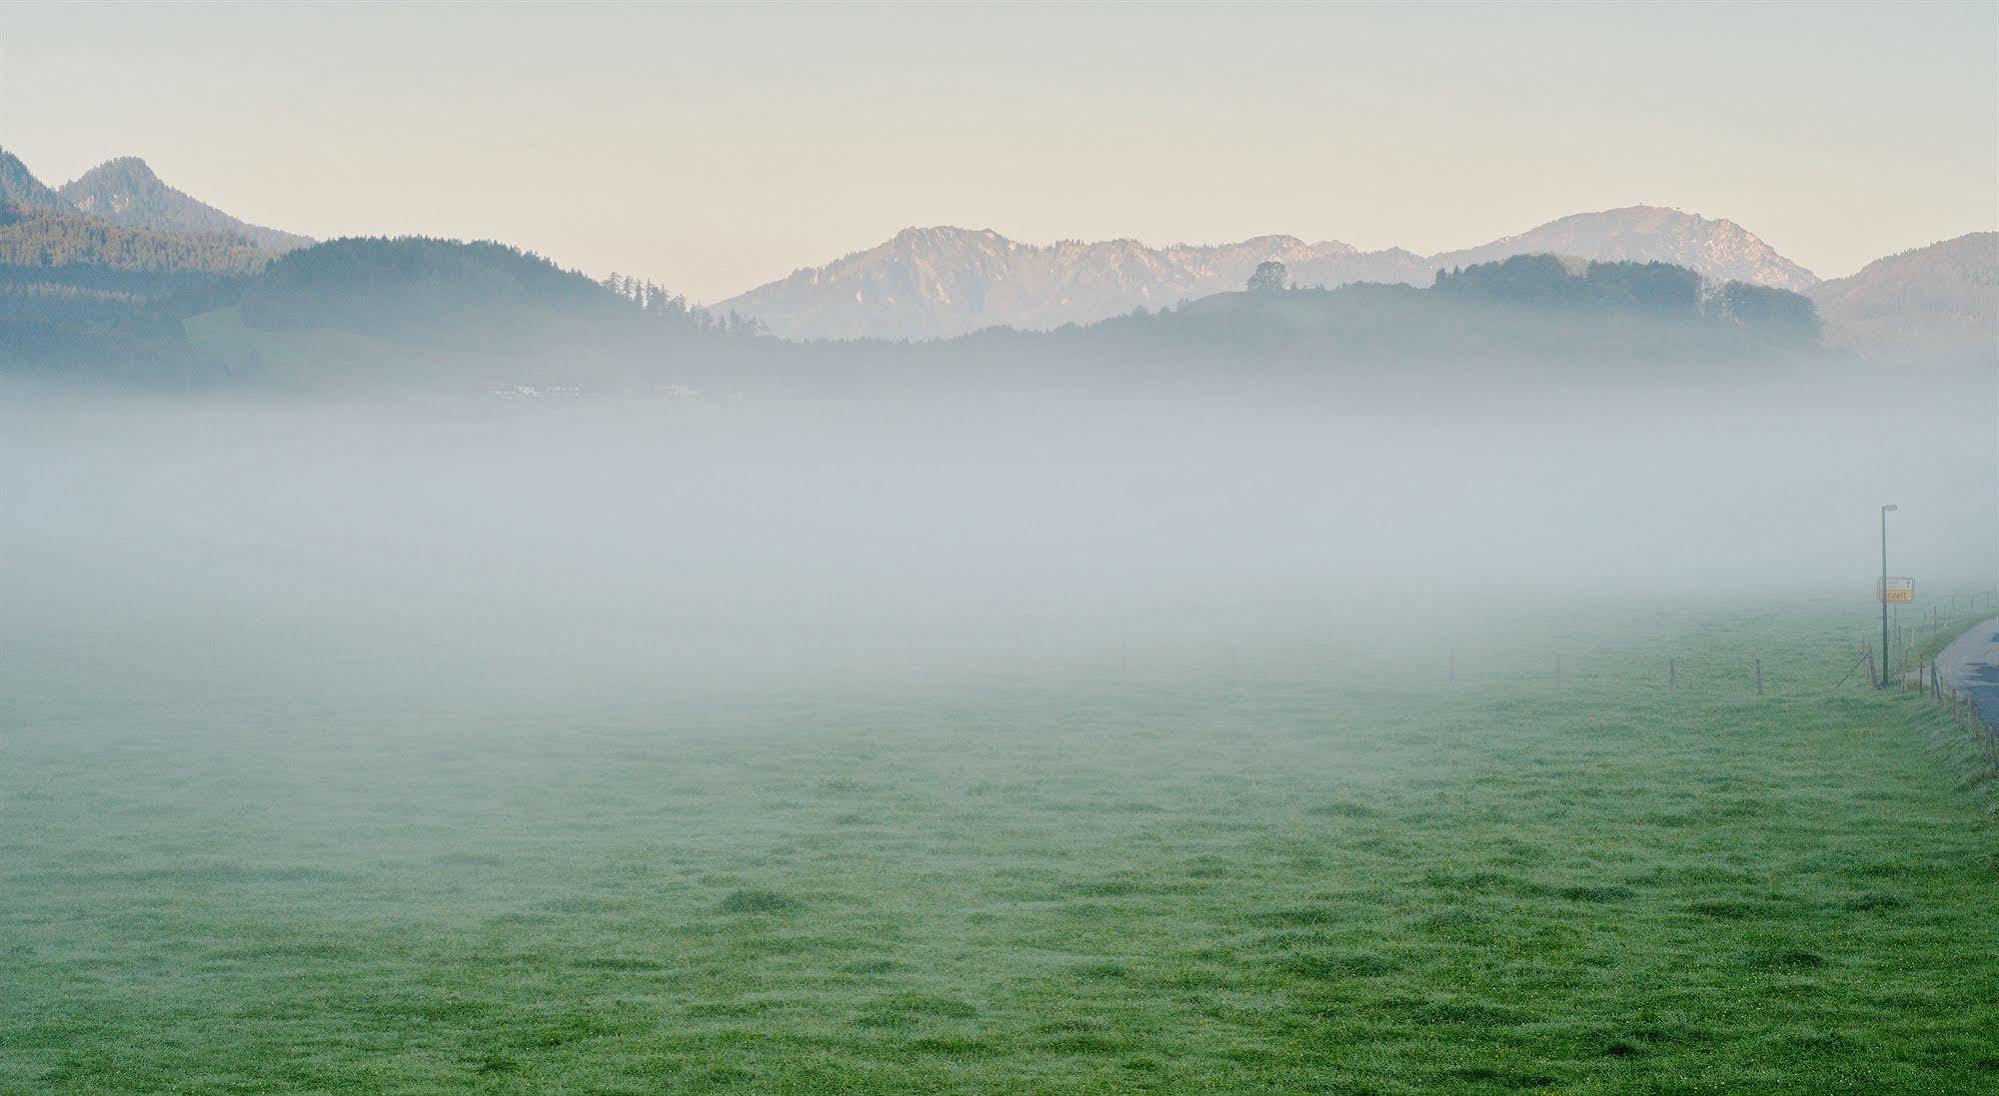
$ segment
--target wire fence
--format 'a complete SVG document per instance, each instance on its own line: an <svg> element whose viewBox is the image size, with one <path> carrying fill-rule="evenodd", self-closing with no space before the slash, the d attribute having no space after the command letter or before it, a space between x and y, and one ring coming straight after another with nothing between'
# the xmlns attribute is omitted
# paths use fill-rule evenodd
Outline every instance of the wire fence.
<svg viewBox="0 0 1999 1096"><path fill-rule="evenodd" d="M1937 660L1948 646L1966 632L1966 624L1977 625L1999 610L1999 590L1949 595L1925 607L1915 623L1891 627L1890 638L1902 640L1900 670L1892 679L1894 684L1933 699L1989 765L1993 773L1999 775L1999 713L1981 708L1962 680L1946 683L1944 669ZM1871 649L1863 645L1863 657L1870 685L1882 684L1872 665ZM1889 674L1885 658L1881 673Z"/></svg>

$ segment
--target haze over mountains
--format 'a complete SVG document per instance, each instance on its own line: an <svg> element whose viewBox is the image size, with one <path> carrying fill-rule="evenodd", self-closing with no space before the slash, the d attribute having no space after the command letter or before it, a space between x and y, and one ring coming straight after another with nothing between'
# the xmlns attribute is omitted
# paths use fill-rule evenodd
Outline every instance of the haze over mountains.
<svg viewBox="0 0 1999 1096"><path fill-rule="evenodd" d="M1714 287L1739 282L1804 293L1819 306L1826 343L1878 360L1999 358L1999 233L1978 233L1885 258L1847 278L1823 281L1738 224L1661 207L1637 206L1568 217L1475 247L1424 255L1396 248L1366 253L1346 243L1270 235L1230 244L1150 247L1131 239L1028 245L986 229L908 228L881 245L759 287L712 308L759 321L771 334L788 339L935 339L999 327L1044 331L1237 291L1261 262L1283 262L1294 285L1335 287L1360 281L1429 287L1439 272L1534 253L1604 262L1661 262L1687 268ZM14 154L0 151L0 310L15 321L61 327L59 299L108 307L116 300L146 300L211 280L257 275L272 257L312 245L308 237L243 221L165 183L139 158L113 159L58 187L46 186Z"/></svg>
<svg viewBox="0 0 1999 1096"><path fill-rule="evenodd" d="M1686 267L1717 283L1734 280L1804 292L1820 280L1732 221L1714 220L1672 209L1640 206L1568 217L1477 247L1422 256L1399 248L1367 253L1338 241L1307 243L1291 236L1264 236L1226 245L1152 248L1132 240L1026 245L991 232L945 227L905 230L882 245L753 289L716 307L757 318L782 338L947 338L994 325L1036 329L1091 322L1140 308L1155 308L1239 288L1260 262L1283 261L1296 285L1331 287L1358 281L1429 285L1438 270L1496 261L1520 254L1547 253L1598 261L1658 261Z"/></svg>

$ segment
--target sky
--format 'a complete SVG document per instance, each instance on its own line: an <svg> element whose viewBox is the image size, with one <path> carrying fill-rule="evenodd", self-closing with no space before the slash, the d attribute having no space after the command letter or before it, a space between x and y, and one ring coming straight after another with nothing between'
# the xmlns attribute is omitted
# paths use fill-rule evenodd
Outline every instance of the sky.
<svg viewBox="0 0 1999 1096"><path fill-rule="evenodd" d="M706 303L880 242L910 224L990 228L1020 241L1135 237L1151 244L1230 241L1270 232L1427 252L1474 245L1575 212L1653 203L1734 220L1823 277L1842 276L1883 255L1999 224L1999 5L1217 6L170 5L0 3L0 143L55 185L114 155L140 155L168 182L242 219L317 236L411 233L506 240L590 273L643 275Z"/></svg>

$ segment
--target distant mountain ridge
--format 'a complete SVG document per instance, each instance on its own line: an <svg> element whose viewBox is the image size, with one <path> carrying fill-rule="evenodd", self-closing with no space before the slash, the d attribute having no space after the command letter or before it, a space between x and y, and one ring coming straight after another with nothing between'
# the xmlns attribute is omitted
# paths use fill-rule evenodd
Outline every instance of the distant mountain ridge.
<svg viewBox="0 0 1999 1096"><path fill-rule="evenodd" d="M1879 259L1849 277L1819 283L1810 292L1827 326L1827 341L1881 361L1950 358L1973 360L1999 360L1999 231L1973 233Z"/></svg>
<svg viewBox="0 0 1999 1096"><path fill-rule="evenodd" d="M57 193L78 212L126 227L197 234L240 236L265 251L281 253L314 243L310 237L245 222L194 198L162 181L144 160L134 157L121 157L105 162L57 189Z"/></svg>
<svg viewBox="0 0 1999 1096"><path fill-rule="evenodd" d="M762 320L774 334L789 338L946 338L991 326L1044 329L1239 289L1259 262L1284 262L1295 284L1332 286L1363 280L1427 286L1439 268L1461 267L1522 254L1550 253L1602 261L1659 261L1687 267L1716 282L1736 280L1804 292L1817 278L1735 223L1659 207L1640 206L1572 216L1479 247L1424 256L1400 248L1368 253L1338 241L1307 243L1292 236L1262 236L1232 244L1149 247L1133 240L1026 245L990 231L943 227L906 229L883 244L751 290L715 306Z"/></svg>
<svg viewBox="0 0 1999 1096"><path fill-rule="evenodd" d="M1359 254L1351 245L1333 241L1309 243L1287 236L1265 236L1227 245L1150 248L1132 240L1024 245L989 230L908 228L878 247L844 257L827 267L808 269L719 306L718 310L749 313L786 336L830 338L945 338L1001 323L1039 329L1088 322L1141 307L1156 308L1240 287L1259 262L1277 259L1298 270L1338 267Z"/></svg>
<svg viewBox="0 0 1999 1096"><path fill-rule="evenodd" d="M1692 269L1713 282L1737 281L1806 293L1820 281L1813 273L1781 255L1754 234L1727 219L1710 219L1671 208L1636 206L1596 213L1576 214L1479 247L1430 256L1429 263L1435 267L1457 267L1502 260L1514 255L1545 253L1597 261L1663 262Z"/></svg>

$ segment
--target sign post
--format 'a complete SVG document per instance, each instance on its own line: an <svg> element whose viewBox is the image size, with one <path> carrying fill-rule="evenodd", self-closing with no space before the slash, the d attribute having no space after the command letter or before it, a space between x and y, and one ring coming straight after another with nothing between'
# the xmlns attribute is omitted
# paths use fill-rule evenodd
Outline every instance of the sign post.
<svg viewBox="0 0 1999 1096"><path fill-rule="evenodd" d="M1889 658L1889 603L1888 599L1889 579L1887 571L1886 515L1898 508L1894 503L1880 506L1881 562L1881 581L1879 592L1881 602L1882 638L1881 654L1883 671L1880 677L1879 687L1887 688ZM1913 597L1912 583L1909 596Z"/></svg>
<svg viewBox="0 0 1999 1096"><path fill-rule="evenodd" d="M1877 593L1883 603L1911 603L1915 601L1913 579L1906 577L1886 577Z"/></svg>

